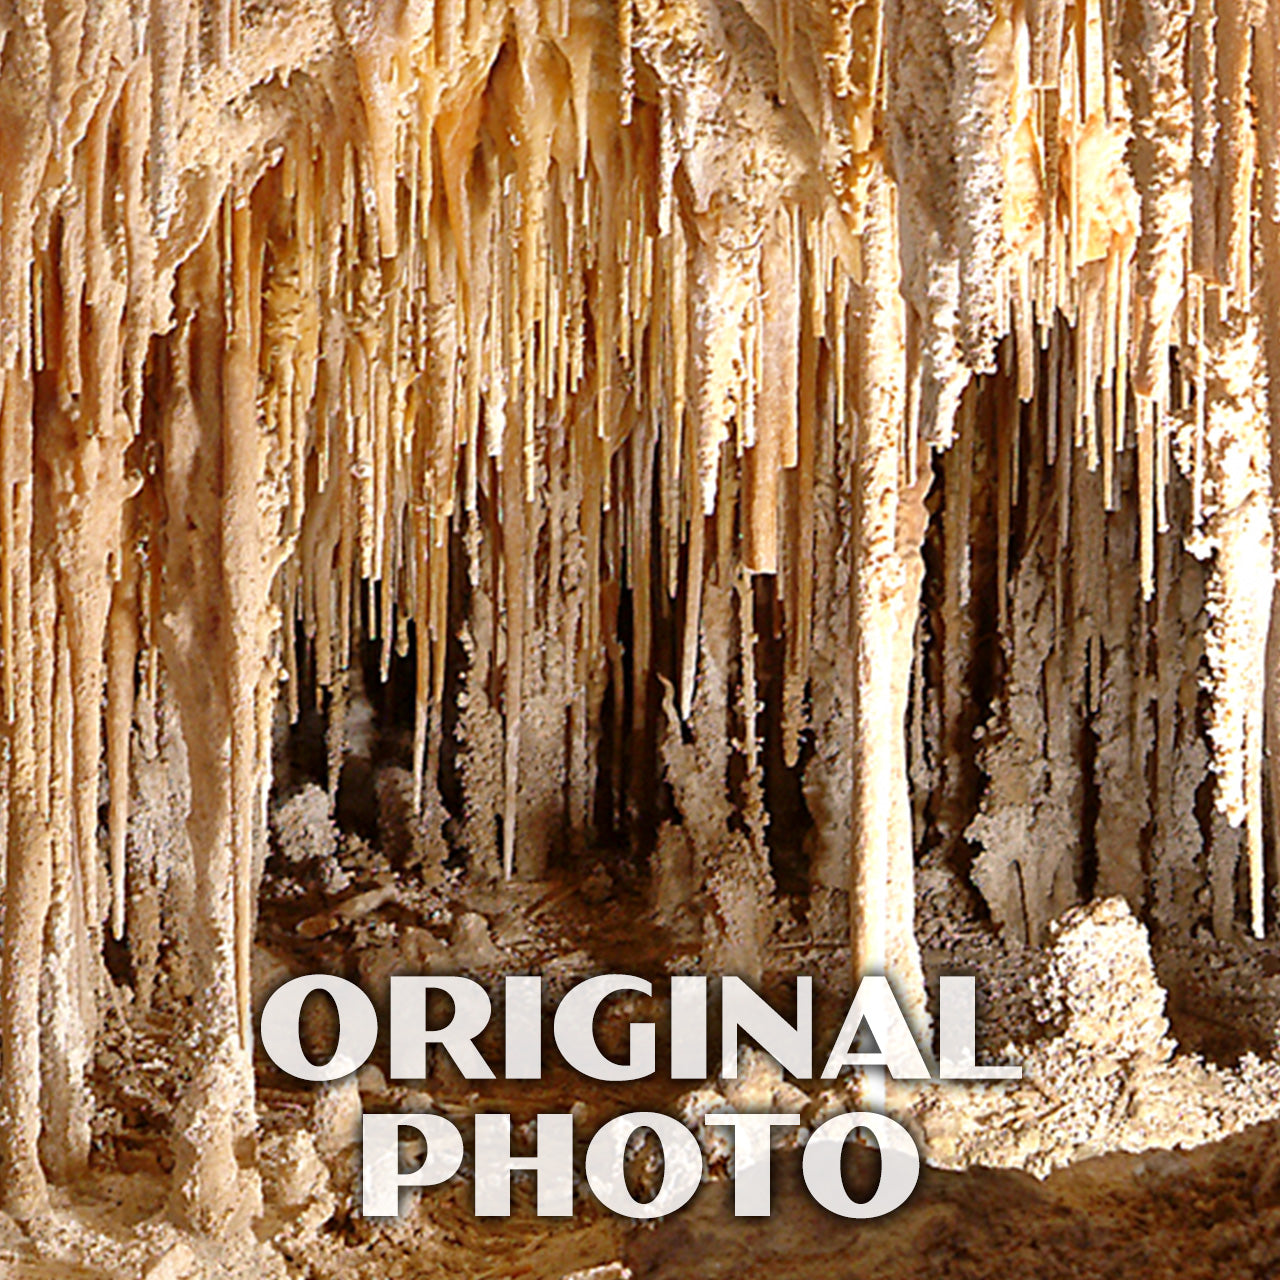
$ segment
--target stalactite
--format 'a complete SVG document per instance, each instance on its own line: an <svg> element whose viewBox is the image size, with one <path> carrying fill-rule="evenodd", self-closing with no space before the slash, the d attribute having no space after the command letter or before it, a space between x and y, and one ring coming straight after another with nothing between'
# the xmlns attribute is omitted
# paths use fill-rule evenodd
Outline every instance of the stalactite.
<svg viewBox="0 0 1280 1280"><path fill-rule="evenodd" d="M115 584L109 621L108 646L106 728L109 789L109 863L111 894L110 922L112 935L117 941L123 937L127 897L126 858L129 818L130 784L130 736L134 717L135 671L138 645L135 619L139 603L136 594L136 555L127 542L122 548L123 564L118 567L120 576Z"/></svg>

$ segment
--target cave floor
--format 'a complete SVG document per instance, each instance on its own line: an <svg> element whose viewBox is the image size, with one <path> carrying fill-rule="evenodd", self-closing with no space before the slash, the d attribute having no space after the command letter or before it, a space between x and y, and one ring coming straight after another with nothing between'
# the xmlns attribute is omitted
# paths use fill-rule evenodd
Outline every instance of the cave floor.
<svg viewBox="0 0 1280 1280"><path fill-rule="evenodd" d="M154 1177L113 1175L62 1196L57 1222L31 1240L9 1227L0 1239L0 1274L7 1280L122 1280L126 1277L241 1277L277 1275L319 1280L466 1276L470 1280L559 1280L571 1276L585 1280L698 1280L732 1276L745 1280L833 1280L872 1276L887 1280L1100 1280L1113 1277L1137 1280L1272 1280L1280 1271L1280 1127L1274 1123L1192 1151L1099 1157L1063 1170L1042 1182L1016 1171L980 1169L951 1173L926 1168L909 1203L882 1220L866 1224L845 1222L816 1207L801 1185L793 1162L777 1162L773 1216L755 1221L732 1218L730 1185L708 1182L685 1209L654 1226L627 1226L606 1218L554 1225L520 1214L501 1227L478 1229L459 1197L431 1197L419 1215L361 1241L325 1231L288 1259L269 1262L252 1240L191 1241L158 1224L164 1185Z"/></svg>
<svg viewBox="0 0 1280 1280"><path fill-rule="evenodd" d="M817 1207L802 1185L796 1148L775 1151L772 1216L747 1220L732 1217L732 1185L717 1166L687 1207L652 1225L613 1217L584 1195L572 1220L536 1218L527 1181L516 1180L513 1217L499 1222L473 1218L468 1173L419 1194L401 1220L364 1220L354 1208L360 1110L438 1110L460 1124L478 1109L509 1111L517 1128L538 1112L573 1110L588 1134L612 1115L644 1108L678 1114L689 1087L659 1077L630 1086L586 1082L549 1055L542 1080L474 1083L439 1068L415 1090L386 1082L384 1045L356 1078L322 1089L291 1082L259 1054L259 1155L265 1208L258 1221L210 1239L182 1233L167 1219L167 1122L177 1085L156 1071L149 1047L172 1031L158 1005L145 1015L124 1011L98 1065L97 1086L104 1099L90 1178L55 1190L55 1213L26 1233L0 1216L0 1276L7 1280L286 1280L465 1277L469 1280L606 1280L715 1277L1052 1279L1056 1277L1278 1277L1280 1267L1280 1123L1232 1122L1233 1136L1182 1148L1111 1150L1067 1162L1042 1179L1015 1168L983 1167L980 1143L954 1145L953 1169L927 1168L907 1204L881 1220L857 1224ZM355 872L336 895L286 866L267 871L255 964L265 990L296 973L341 972L374 992L398 966L494 978L503 973L542 973L550 997L592 972L623 971L661 980L671 971L703 972L692 916L651 924L641 884L603 869L570 879L474 887L458 876L428 887L394 872L371 847L361 845L346 862ZM1044 968L1044 954L1000 945L935 874L921 876L921 938L928 970L976 970L988 990L980 1052L1034 1033L1033 976ZM820 1027L847 999L847 949L814 936L800 906L784 901L771 947L768 986L781 992L788 974L814 974ZM605 1049L645 1007L639 1000L601 1019ZM322 1054L331 1029L320 1015L303 1032L309 1050ZM1248 1030L1226 1037L1218 1017L1221 1056L1237 1055L1251 1043ZM1051 1109L1022 1119L1022 1126L1052 1128ZM1180 998L1186 1008L1206 1007L1204 995ZM798 1082L813 1099L821 1082ZM970 1119L975 1131L986 1124L979 1108ZM1189 1013L1184 1026L1213 1025Z"/></svg>

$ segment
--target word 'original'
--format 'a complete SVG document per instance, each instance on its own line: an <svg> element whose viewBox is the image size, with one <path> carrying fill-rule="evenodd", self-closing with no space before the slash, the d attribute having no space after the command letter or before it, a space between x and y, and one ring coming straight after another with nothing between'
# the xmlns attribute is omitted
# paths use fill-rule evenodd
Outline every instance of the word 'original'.
<svg viewBox="0 0 1280 1280"><path fill-rule="evenodd" d="M718 995L720 1076L736 1078L740 1037L748 1036L796 1079L833 1079L849 1068L882 1068L897 1080L1020 1080L1017 1065L979 1065L976 1060L976 998L973 978L947 975L939 980L938 1061L932 1072L886 977L870 974L862 980L819 1073L815 1073L812 979L797 978L794 1019L783 1016L747 983L731 975L720 980ZM280 1069L304 1081L333 1081L366 1063L379 1041L379 1016L371 998L354 983L332 975L308 975L283 984L265 1003L260 1026L263 1049ZM694 1133L677 1119L654 1112L633 1112L605 1123L586 1148L585 1173L590 1190L606 1208L640 1219L666 1215L685 1204L702 1179L702 1152ZM804 1182L818 1203L845 1217L878 1217L905 1202L919 1178L919 1154L907 1130L888 1116L866 1111L834 1116L814 1130L803 1147ZM391 976L386 1027L391 1079L425 1079L430 1051L446 1054L466 1079L489 1080L496 1074L475 1042L488 1030L494 1007L488 990L464 976ZM450 1119L430 1113L364 1115L362 1212L367 1216L395 1215L401 1188L436 1185L453 1177L463 1165L462 1135ZM510 1179L516 1170L536 1173L538 1214L557 1217L573 1212L573 1115L548 1113L538 1117L536 1154L512 1155L509 1115L475 1115L476 1214L502 1217L510 1212ZM591 1079L608 1082L640 1080L657 1072L657 1026L652 1022L630 1022L625 1061L605 1055L596 1039L596 1019L605 1000L627 992L652 997L652 983L631 975L606 974L583 980L559 999L551 1019L555 1048L570 1068ZM703 1116L704 1123L732 1131L735 1213L750 1217L769 1212L769 1154L773 1129L801 1125L800 1115L729 1112ZM543 1069L543 991L539 976L510 976L503 980L503 1069L506 1079L538 1079ZM708 978L676 975L670 982L670 1078L704 1080L708 1077ZM847 1194L840 1171L842 1146L859 1130L870 1134L880 1151L880 1183L870 1199L857 1202ZM652 1200L640 1201L629 1192L624 1173L627 1144L639 1129L651 1131L662 1149L663 1180ZM328 1062L314 1063L302 1047L300 1028L304 1002L318 991L331 997L337 1012L337 1042ZM416 1167L405 1170L401 1137L404 1129L415 1130L426 1151ZM442 999L451 1005L443 1022L438 1016Z"/></svg>

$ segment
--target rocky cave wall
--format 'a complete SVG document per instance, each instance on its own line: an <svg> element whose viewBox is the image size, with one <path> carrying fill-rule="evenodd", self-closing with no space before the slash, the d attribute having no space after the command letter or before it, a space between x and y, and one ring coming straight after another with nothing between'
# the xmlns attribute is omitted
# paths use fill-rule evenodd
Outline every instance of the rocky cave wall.
<svg viewBox="0 0 1280 1280"><path fill-rule="evenodd" d="M401 727L399 797L417 816L405 873L539 877L604 845L649 861L655 902L699 901L708 971L762 972L777 880L806 882L812 929L852 940L852 969L888 968L923 1027L923 980L912 928L914 851L936 848L969 878L997 927L1030 944L1072 902L1116 892L1169 935L1268 928L1277 773L1265 763L1274 720L1270 385L1280 370L1280 222L1275 1L962 4L783 0L325 2L14 0L0 11L0 627L5 845L0 1067L0 1184L5 1210L29 1219L88 1158L92 1102L85 1072L126 953L132 1002L180 1009L191 1068L173 1132L175 1210L200 1227L255 1211L250 950L272 799L310 779L335 799L373 702ZM327 725L323 757L301 773L287 745L308 721Z"/></svg>

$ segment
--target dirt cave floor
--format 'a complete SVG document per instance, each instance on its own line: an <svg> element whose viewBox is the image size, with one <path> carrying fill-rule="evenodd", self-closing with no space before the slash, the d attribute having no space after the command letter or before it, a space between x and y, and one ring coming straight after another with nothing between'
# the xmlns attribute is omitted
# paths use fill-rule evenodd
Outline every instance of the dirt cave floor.
<svg viewBox="0 0 1280 1280"><path fill-rule="evenodd" d="M583 1080L550 1053L540 1081L466 1082L446 1061L410 1088L386 1081L385 1043L355 1077L319 1088L291 1080L257 1054L264 1215L210 1240L179 1232L166 1215L169 1122L182 1081L158 1068L172 1032L159 1009L139 1021L122 1004L96 1065L100 1107L90 1179L56 1191L56 1214L28 1234L0 1217L0 1275L6 1280L127 1280L467 1277L472 1280L748 1277L1028 1277L1280 1277L1280 1071L1260 1029L1275 1024L1274 957L1249 943L1165 966L1125 907L1108 901L1069 913L1046 950L1006 948L943 867L925 865L918 880L918 928L933 988L938 972L974 972L980 981L980 1053L1024 1062L1025 1082L982 1090L932 1085L914 1094L891 1085L889 1106L919 1137L931 1156L907 1205L872 1223L846 1222L818 1206L803 1187L795 1144L774 1151L772 1216L735 1219L725 1159L696 1121L715 1106L800 1111L806 1120L857 1106L857 1084L789 1080L764 1055L744 1049L737 1081L713 1080L698 1089L659 1078L617 1086ZM375 845L347 834L323 857L273 858L267 869L255 961L257 1004L287 976L325 971L355 979L377 999L393 971L466 973L488 982L504 973L542 972L548 1001L593 972L623 971L653 979L656 999L671 972L700 972L697 919L687 910L653 925L644 884L623 865L570 879L483 886L455 874L430 885L396 871ZM477 1109L511 1112L518 1143L536 1112L572 1110L583 1136L622 1111L660 1109L689 1121L707 1148L707 1179L688 1207L652 1224L612 1216L580 1188L572 1220L536 1217L530 1179L517 1176L511 1219L475 1219L468 1161L456 1179L419 1193L401 1220L365 1220L358 1215L356 1154L361 1110L439 1111L463 1129ZM781 1009L795 973L814 975L818 1025L833 1033L848 999L848 949L813 937L797 900L780 899L767 986ZM647 1010L642 998L611 1001L602 1014L601 1045L622 1052L627 1025ZM323 999L305 1006L303 1036L308 1053L323 1055L335 1029ZM865 1199L878 1175L878 1157L864 1148L845 1163L851 1194ZM639 1187L661 1175L642 1149L628 1178Z"/></svg>

